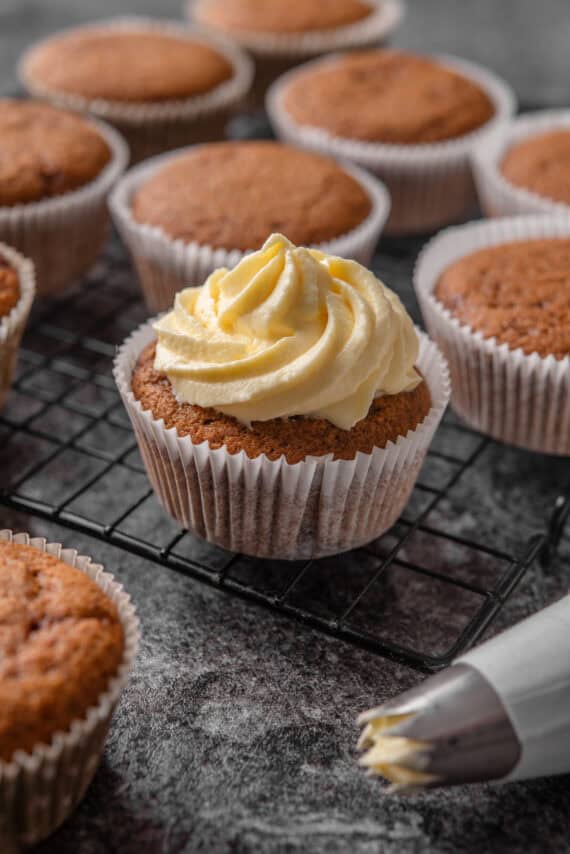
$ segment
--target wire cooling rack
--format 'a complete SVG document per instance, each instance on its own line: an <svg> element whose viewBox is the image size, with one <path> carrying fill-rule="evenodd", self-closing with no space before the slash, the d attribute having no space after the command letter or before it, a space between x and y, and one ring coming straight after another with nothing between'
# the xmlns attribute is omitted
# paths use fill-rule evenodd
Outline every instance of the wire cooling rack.
<svg viewBox="0 0 570 854"><path fill-rule="evenodd" d="M551 522L519 549L495 548L484 535L464 535L465 506L482 488L480 469L493 443L466 428L449 413L439 431L405 513L393 530L370 546L336 558L295 563L257 560L219 550L180 529L159 506L148 483L132 431L113 383L111 368L116 346L147 317L130 263L117 240L111 240L98 265L81 284L58 298L37 300L21 350L17 379L6 409L0 414L0 504L82 531L175 570L251 600L335 636L424 670L437 670L476 640L491 622L536 558L546 564L553 556L570 504L560 498ZM403 261L409 265L417 245L392 241L380 259L384 275Z"/></svg>

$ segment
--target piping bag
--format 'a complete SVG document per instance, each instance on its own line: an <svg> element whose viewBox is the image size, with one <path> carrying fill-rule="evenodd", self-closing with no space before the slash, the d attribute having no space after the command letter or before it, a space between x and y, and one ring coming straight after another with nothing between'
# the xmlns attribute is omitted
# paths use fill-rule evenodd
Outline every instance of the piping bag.
<svg viewBox="0 0 570 854"><path fill-rule="evenodd" d="M452 665L386 704L361 715L358 722L364 726L358 745L364 752L359 761L371 774L384 776L393 784L390 791L405 791L483 781L508 781L570 773L570 594L555 603L455 660Z"/></svg>

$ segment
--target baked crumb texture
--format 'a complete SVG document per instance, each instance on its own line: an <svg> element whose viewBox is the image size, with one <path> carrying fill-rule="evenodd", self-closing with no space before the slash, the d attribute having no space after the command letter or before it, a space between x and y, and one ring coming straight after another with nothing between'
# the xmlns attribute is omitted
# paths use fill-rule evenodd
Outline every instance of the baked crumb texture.
<svg viewBox="0 0 570 854"><path fill-rule="evenodd" d="M487 123L494 115L495 109L491 99L478 84L450 68L429 58L392 50L376 50L350 53L319 67L299 74L284 90L284 107L297 123L323 129L339 137L373 143L398 144L419 144L440 142L463 136Z"/></svg>
<svg viewBox="0 0 570 854"><path fill-rule="evenodd" d="M444 271L435 288L435 296L458 320L489 338L493 337L513 350L520 347L527 355L538 353L542 358L553 354L558 360L570 355L570 240L555 238L507 243L475 252L460 259Z"/></svg>
<svg viewBox="0 0 570 854"><path fill-rule="evenodd" d="M286 234L291 241L299 245L319 244L352 231L368 217L372 207L370 198L360 184L331 159L272 142L210 144L175 159L156 172L134 195L132 210L136 221L162 228L172 238L219 248L246 250L259 248L273 231Z"/></svg>
<svg viewBox="0 0 570 854"><path fill-rule="evenodd" d="M111 151L105 139L86 121L73 113L38 102L0 99L0 206L10 206L37 201L56 196L78 189L96 178L111 159Z"/></svg>
<svg viewBox="0 0 570 854"><path fill-rule="evenodd" d="M81 718L105 690L121 664L124 643L122 627L115 606L89 576L30 546L0 542L0 760L10 760L16 750L30 751L40 743L48 743L56 732L66 730L74 720Z"/></svg>

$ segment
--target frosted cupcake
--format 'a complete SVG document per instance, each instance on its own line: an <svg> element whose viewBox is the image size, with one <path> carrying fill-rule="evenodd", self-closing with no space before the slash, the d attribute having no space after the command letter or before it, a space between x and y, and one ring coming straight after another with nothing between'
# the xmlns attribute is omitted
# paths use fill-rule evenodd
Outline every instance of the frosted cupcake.
<svg viewBox="0 0 570 854"><path fill-rule="evenodd" d="M260 251L248 256L232 271L216 270L201 288L179 292L172 312L138 330L120 349L114 375L135 429L149 477L164 507L184 526L219 546L253 555L286 559L316 557L348 550L378 537L397 520L408 498L449 396L447 368L436 347L416 331L397 296L358 263L295 246L282 236L273 235Z"/></svg>

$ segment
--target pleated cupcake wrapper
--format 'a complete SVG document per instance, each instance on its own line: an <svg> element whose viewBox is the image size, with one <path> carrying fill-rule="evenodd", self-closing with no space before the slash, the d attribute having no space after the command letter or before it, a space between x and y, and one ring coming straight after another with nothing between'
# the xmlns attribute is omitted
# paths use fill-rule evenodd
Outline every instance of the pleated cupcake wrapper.
<svg viewBox="0 0 570 854"><path fill-rule="evenodd" d="M112 32L137 29L145 32L162 33L186 37L203 42L218 51L233 67L233 76L210 92L182 99L174 99L145 103L122 102L100 98L91 99L51 88L28 72L27 65L29 56L42 42L35 43L24 55L19 65L19 75L22 83L31 94L46 99L59 106L86 112L105 120L116 127L125 137L129 144L132 162L137 162L147 157L194 142L199 142L222 137L224 126L231 112L248 93L253 79L253 63L241 49L228 40L211 34L203 28L189 27L173 22L135 16L127 16L93 24L70 28L61 32Z"/></svg>
<svg viewBox="0 0 570 854"><path fill-rule="evenodd" d="M111 151L111 160L96 178L80 188L55 197L8 207L0 207L0 239L13 246L34 262L36 273L38 294L43 295L58 292L75 281L92 266L100 252L106 236L109 220L106 200L110 190L127 166L128 150L124 141L114 129L99 121L89 121L106 141Z"/></svg>
<svg viewBox="0 0 570 854"><path fill-rule="evenodd" d="M184 154L184 149L155 158L129 171L117 186L110 198L110 210L116 226L131 254L138 273L147 306L151 312L158 312L171 307L176 292L185 287L201 285L212 272L220 267L233 268L247 254L240 250L218 248L171 238L159 227L138 223L132 215L131 203L135 191L168 162ZM319 246L324 252L354 259L365 265L369 265L390 209L390 200L387 191L379 181L361 170L350 165L343 165L344 169L361 185L371 199L372 209L367 218L353 230Z"/></svg>
<svg viewBox="0 0 570 854"><path fill-rule="evenodd" d="M570 356L558 361L553 355L542 359L538 354L526 355L521 349L510 350L507 345L484 337L459 321L434 297L434 290L443 271L456 260L478 250L507 242L556 237L570 238L570 217L551 216L509 218L448 229L433 239L420 254L415 271L415 288L428 331L441 349L449 363L452 382L452 406L466 421L480 431L506 443L531 450L560 455L570 455Z"/></svg>
<svg viewBox="0 0 570 854"><path fill-rule="evenodd" d="M259 557L291 560L325 556L349 550L375 539L395 523L409 498L429 445L447 404L450 392L447 366L436 346L420 332L420 354L418 364L431 390L432 407L421 425L384 449L377 448L369 454L359 452L352 461L334 460L330 457L310 457L296 464L288 464L283 456L274 462L263 455L251 460L243 451L232 455L223 447L214 450L205 442L195 445L189 437L180 437L175 428L168 429L136 400L131 389L132 372L142 349L156 337L150 322L137 330L125 343L117 355L114 373L118 388L133 425L149 478L162 505L181 525L214 544L229 550Z"/></svg>
<svg viewBox="0 0 570 854"><path fill-rule="evenodd" d="M0 256L7 260L18 275L20 290L19 300L9 314L0 318L0 411L10 390L16 364L18 350L31 308L35 293L35 273L33 263L10 247L0 243Z"/></svg>
<svg viewBox="0 0 570 854"><path fill-rule="evenodd" d="M73 549L67 549L58 543L48 543L44 538L34 538L24 533L16 534L9 530L0 530L0 541L29 545L41 551L52 555L89 576L115 604L123 628L124 640L123 659L116 675L110 682L106 690L82 718L75 720L66 731L55 734L49 745L38 745L31 753L17 752L10 762L0 760L0 850L19 850L19 846L33 844L48 836L68 817L82 798L99 764L105 738L114 709L127 682L139 645L139 622L130 598L112 576L88 557L80 555Z"/></svg>
<svg viewBox="0 0 570 854"><path fill-rule="evenodd" d="M296 122L285 108L285 93L290 83L310 69L318 69L337 60L334 56L314 61L284 75L269 90L266 104L270 119L277 134L284 141L331 156L340 157L367 169L382 179L390 192L392 207L385 231L392 234L422 232L464 219L474 210L477 200L469 156L476 144L503 127L515 110L516 98L511 88L492 72L470 62L447 56L435 57L445 65L481 86L490 97L495 107L495 116L479 129L456 139L431 144L405 145L370 143L336 136L325 130Z"/></svg>
<svg viewBox="0 0 570 854"><path fill-rule="evenodd" d="M570 110L545 110L516 118L492 135L482 141L474 148L472 159L474 174L481 206L486 215L490 217L536 214L563 214L570 215L570 205L555 201L509 182L501 173L501 165L504 157L510 147L534 136L560 129L570 130Z"/></svg>

